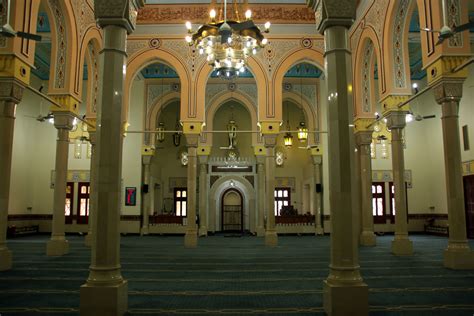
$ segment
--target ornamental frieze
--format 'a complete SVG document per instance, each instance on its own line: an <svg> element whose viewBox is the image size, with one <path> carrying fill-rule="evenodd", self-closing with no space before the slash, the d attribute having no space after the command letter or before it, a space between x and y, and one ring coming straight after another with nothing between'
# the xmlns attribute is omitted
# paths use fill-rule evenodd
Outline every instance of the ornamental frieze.
<svg viewBox="0 0 474 316"><path fill-rule="evenodd" d="M209 4L187 4L186 6L178 5L148 5L141 9L138 14L138 24L182 24L186 21L199 24L206 23L209 10ZM249 7L252 11L252 18L257 23L264 23L268 21L275 24L315 24L314 14L311 9L307 8L304 4L299 5L277 4L253 4Z"/></svg>

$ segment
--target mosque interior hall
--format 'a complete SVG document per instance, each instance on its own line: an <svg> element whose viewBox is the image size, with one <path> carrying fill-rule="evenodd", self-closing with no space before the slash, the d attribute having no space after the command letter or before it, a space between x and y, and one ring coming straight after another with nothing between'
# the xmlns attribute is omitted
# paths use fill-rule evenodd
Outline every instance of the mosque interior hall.
<svg viewBox="0 0 474 316"><path fill-rule="evenodd" d="M0 0L0 315L333 315L474 315L474 0L465 0L95 0Z"/></svg>

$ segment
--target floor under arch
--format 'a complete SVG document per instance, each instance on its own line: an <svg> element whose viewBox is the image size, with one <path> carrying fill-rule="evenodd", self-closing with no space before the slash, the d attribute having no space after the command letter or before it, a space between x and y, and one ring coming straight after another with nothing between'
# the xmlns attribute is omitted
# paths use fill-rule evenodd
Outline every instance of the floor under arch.
<svg viewBox="0 0 474 316"><path fill-rule="evenodd" d="M199 239L199 247L195 249L184 249L182 237L145 236L126 236L121 238L121 248L123 275L129 282L129 315L323 315L322 302L322 281L327 277L329 256L329 237L301 236L280 236L278 247L273 249L264 247L263 239L250 236L239 238L226 238L224 234ZM395 257L389 253L392 236L377 237L378 246L374 248L360 248L360 260L364 280L370 286L369 299L371 315L474 315L474 271L452 271L442 267L442 252L447 243L447 238L417 235L411 237L414 243L415 255L408 257ZM48 235L39 235L8 240L8 245L14 254L14 270L0 272L0 315L78 315L79 297L79 287L87 277L91 250L85 247L81 236L67 236L70 243L70 254L52 259L44 254Z"/></svg>

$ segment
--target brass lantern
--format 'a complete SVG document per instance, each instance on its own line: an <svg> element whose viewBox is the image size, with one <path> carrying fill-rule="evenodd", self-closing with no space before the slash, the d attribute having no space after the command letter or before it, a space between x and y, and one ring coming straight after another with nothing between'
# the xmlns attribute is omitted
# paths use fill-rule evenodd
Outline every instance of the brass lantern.
<svg viewBox="0 0 474 316"><path fill-rule="evenodd" d="M155 130L157 131L156 136L156 140L161 143L164 141L165 137L165 132L164 134L165 129L164 124L163 122L160 122L157 129Z"/></svg>
<svg viewBox="0 0 474 316"><path fill-rule="evenodd" d="M285 135L284 136L284 145L288 148L290 148L292 146L293 142L293 137L290 132L291 128L290 129L289 119L287 122L287 131Z"/></svg>
<svg viewBox="0 0 474 316"><path fill-rule="evenodd" d="M308 136L308 131L307 127L306 127L304 122L302 121L299 126L298 131L298 140L301 142L303 142L307 140Z"/></svg>

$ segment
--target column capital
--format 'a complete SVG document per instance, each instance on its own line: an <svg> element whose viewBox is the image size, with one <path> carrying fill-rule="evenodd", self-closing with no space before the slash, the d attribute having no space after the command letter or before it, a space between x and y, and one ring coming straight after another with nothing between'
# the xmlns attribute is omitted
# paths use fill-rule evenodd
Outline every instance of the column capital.
<svg viewBox="0 0 474 316"><path fill-rule="evenodd" d="M260 156L265 155L265 147L260 145L256 145L255 147L254 145L254 152L255 156Z"/></svg>
<svg viewBox="0 0 474 316"><path fill-rule="evenodd" d="M202 126L203 122L199 121L182 121L183 131L184 134L200 134L202 130Z"/></svg>
<svg viewBox="0 0 474 316"><path fill-rule="evenodd" d="M256 158L257 165L263 165L265 162L265 156L263 155L257 155Z"/></svg>
<svg viewBox="0 0 474 316"><path fill-rule="evenodd" d="M95 146L97 143L97 135L96 131L88 131L89 137L89 141L92 146Z"/></svg>
<svg viewBox="0 0 474 316"><path fill-rule="evenodd" d="M199 149L198 151L198 158L199 164L204 165L205 165L209 162L208 161L209 156L207 155L203 155L199 154Z"/></svg>
<svg viewBox="0 0 474 316"><path fill-rule="evenodd" d="M268 134L264 135L264 144L265 148L273 148L276 146L277 140L277 134Z"/></svg>
<svg viewBox="0 0 474 316"><path fill-rule="evenodd" d="M145 165L150 165L151 163L151 161L153 157L152 155L142 155L142 164Z"/></svg>
<svg viewBox="0 0 474 316"><path fill-rule="evenodd" d="M75 118L74 114L70 112L55 112L54 115L54 125L56 129L65 129L69 131L73 128L73 122Z"/></svg>
<svg viewBox="0 0 474 316"><path fill-rule="evenodd" d="M142 156L150 156L150 157L154 156L155 152L155 148L151 146L147 145L143 145L142 148L141 152Z"/></svg>
<svg viewBox="0 0 474 316"><path fill-rule="evenodd" d="M186 142L187 142L186 146L189 147L197 148L198 147L199 139L199 134L186 134L185 132Z"/></svg>
<svg viewBox="0 0 474 316"><path fill-rule="evenodd" d="M19 81L15 79L11 78L1 78L0 81L0 100L3 101L10 101L15 103L16 104L20 103L22 98L24 89L24 85Z"/></svg>
<svg viewBox="0 0 474 316"><path fill-rule="evenodd" d="M387 95L386 97L381 100L382 106L382 113L385 117L389 112L404 111L409 111L409 104L405 104L403 107L399 107L399 105L407 100L411 96L407 95Z"/></svg>
<svg viewBox="0 0 474 316"><path fill-rule="evenodd" d="M463 55L459 56L453 55L455 56L441 56L426 67L427 78L429 85L433 85L442 80L448 79L452 79L462 81L468 77L469 73L468 67L463 67L465 68L458 71L454 71L457 67L462 65L465 62L472 56L468 55Z"/></svg>
<svg viewBox="0 0 474 316"><path fill-rule="evenodd" d="M94 5L94 13L98 24L102 27L113 25L125 28L130 35L135 29L137 20L138 10L144 6L144 0L95 0Z"/></svg>
<svg viewBox="0 0 474 316"><path fill-rule="evenodd" d="M199 156L203 156L208 157L210 155L211 149L213 147L209 146L199 146L197 152L197 153Z"/></svg>
<svg viewBox="0 0 474 316"><path fill-rule="evenodd" d="M280 121L262 121L258 122L258 124L260 126L260 130L263 135L272 134L277 134L279 131L279 127L281 123Z"/></svg>
<svg viewBox="0 0 474 316"><path fill-rule="evenodd" d="M370 145L372 142L372 136L373 132L371 131L357 131L355 134L355 141L358 146L366 145Z"/></svg>
<svg viewBox="0 0 474 316"><path fill-rule="evenodd" d="M435 99L438 104L442 104L446 102L459 102L462 97L463 80L442 80L433 86L433 91Z"/></svg>
<svg viewBox="0 0 474 316"><path fill-rule="evenodd" d="M322 163L322 155L311 155L312 163L315 165L321 165Z"/></svg>
<svg viewBox="0 0 474 316"><path fill-rule="evenodd" d="M305 0L308 7L315 11L315 16L317 29L322 35L326 29L326 28L334 26L343 26L347 28L350 28L354 21L356 16L356 1L350 0Z"/></svg>
<svg viewBox="0 0 474 316"><path fill-rule="evenodd" d="M69 94L48 94L51 98L61 105L62 106L58 108L56 105L52 105L50 109L53 113L64 112L71 112L77 115L78 115L80 101L75 97Z"/></svg>
<svg viewBox="0 0 474 316"><path fill-rule="evenodd" d="M388 129L392 130L393 129L403 129L406 125L406 114L409 112L403 111L392 111L394 112L389 112L386 117L387 121L386 125Z"/></svg>
<svg viewBox="0 0 474 316"><path fill-rule="evenodd" d="M16 56L12 54L0 55L0 71L2 79L15 80L21 82L25 85L28 85L30 81L30 77L31 67L26 63Z"/></svg>
<svg viewBox="0 0 474 316"><path fill-rule="evenodd" d="M375 118L358 118L354 119L354 133L360 132L364 132L368 131L372 132L374 128L373 127L374 124L376 120Z"/></svg>

